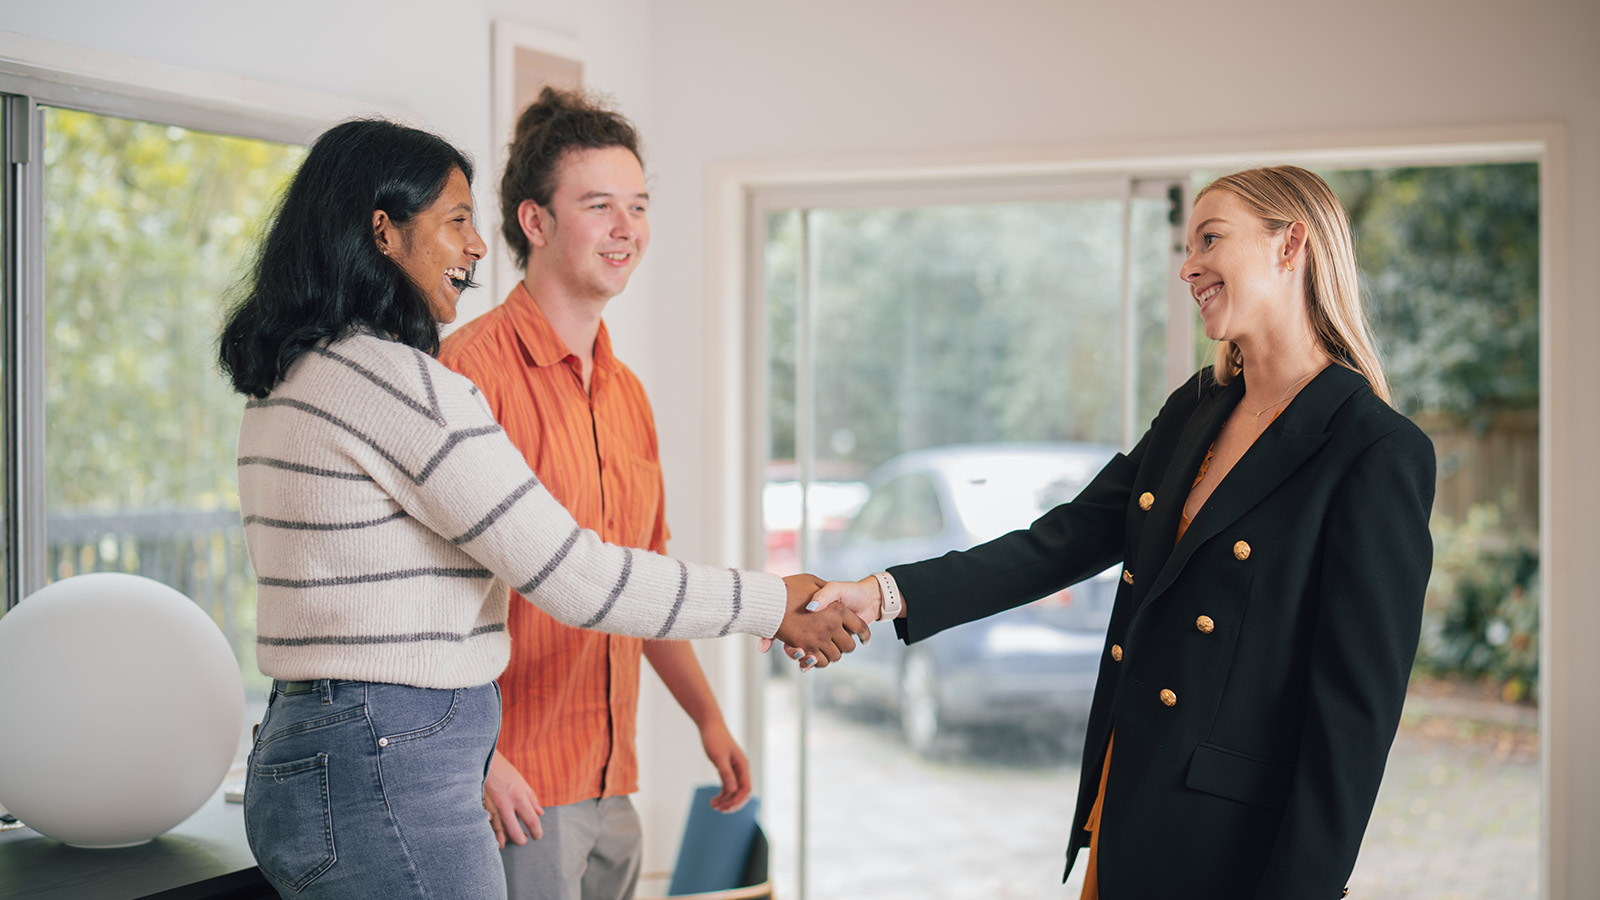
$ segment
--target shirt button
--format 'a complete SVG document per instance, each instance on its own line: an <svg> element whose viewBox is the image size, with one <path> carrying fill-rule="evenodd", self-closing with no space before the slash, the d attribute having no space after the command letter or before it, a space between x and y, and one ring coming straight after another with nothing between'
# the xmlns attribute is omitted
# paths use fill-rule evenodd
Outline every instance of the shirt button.
<svg viewBox="0 0 1600 900"><path fill-rule="evenodd" d="M1159 694L1161 702L1166 706L1171 707L1175 706L1177 699L1175 693L1168 689L1162 689Z"/></svg>
<svg viewBox="0 0 1600 900"><path fill-rule="evenodd" d="M1115 661L1120 662L1123 657L1123 651L1120 645L1116 644L1113 644L1110 650L1111 657Z"/></svg>
<svg viewBox="0 0 1600 900"><path fill-rule="evenodd" d="M1145 492L1139 497L1138 504L1141 510L1148 511L1153 506L1154 498L1153 494L1149 492Z"/></svg>
<svg viewBox="0 0 1600 900"><path fill-rule="evenodd" d="M1201 615L1196 620L1196 626L1199 631L1204 634L1211 634L1215 627L1215 623L1209 616Z"/></svg>

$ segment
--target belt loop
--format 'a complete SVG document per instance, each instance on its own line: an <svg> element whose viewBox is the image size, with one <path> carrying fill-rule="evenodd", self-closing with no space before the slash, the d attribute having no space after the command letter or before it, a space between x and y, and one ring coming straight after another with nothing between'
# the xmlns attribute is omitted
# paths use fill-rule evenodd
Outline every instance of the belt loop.
<svg viewBox="0 0 1600 900"><path fill-rule="evenodd" d="M322 696L322 705L330 705L333 701L333 685L331 679L319 679L315 683Z"/></svg>

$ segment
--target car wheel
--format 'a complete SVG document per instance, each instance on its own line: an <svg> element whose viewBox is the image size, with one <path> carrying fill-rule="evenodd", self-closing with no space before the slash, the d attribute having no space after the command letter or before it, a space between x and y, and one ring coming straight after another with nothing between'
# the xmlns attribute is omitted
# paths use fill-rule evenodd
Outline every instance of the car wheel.
<svg viewBox="0 0 1600 900"><path fill-rule="evenodd" d="M937 672L931 656L925 651L914 648L908 652L901 671L899 708L901 726L906 742L915 752L930 757L938 750L948 735L948 726L944 723L938 697Z"/></svg>

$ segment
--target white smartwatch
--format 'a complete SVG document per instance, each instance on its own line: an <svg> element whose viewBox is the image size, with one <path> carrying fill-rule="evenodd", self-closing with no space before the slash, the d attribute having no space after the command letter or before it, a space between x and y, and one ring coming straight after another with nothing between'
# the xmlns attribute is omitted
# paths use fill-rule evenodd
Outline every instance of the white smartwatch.
<svg viewBox="0 0 1600 900"><path fill-rule="evenodd" d="M874 576L879 582L881 593L881 603L879 621L893 620L898 616L904 606L896 584L892 576L885 572L879 572Z"/></svg>

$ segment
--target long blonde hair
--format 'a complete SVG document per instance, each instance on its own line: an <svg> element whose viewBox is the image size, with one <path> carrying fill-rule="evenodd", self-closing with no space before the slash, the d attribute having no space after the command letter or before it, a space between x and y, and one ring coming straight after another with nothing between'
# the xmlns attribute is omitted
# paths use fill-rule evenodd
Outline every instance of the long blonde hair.
<svg viewBox="0 0 1600 900"><path fill-rule="evenodd" d="M1196 201L1215 190L1225 190L1239 197L1275 235L1296 221L1306 224L1307 232L1304 278L1309 319L1323 349L1337 362L1366 377L1374 393L1389 404L1392 398L1369 328L1360 293L1351 231L1345 211L1327 183L1314 173L1294 165L1250 169L1219 178L1197 193ZM1226 384L1243 371L1244 358L1236 345L1226 340L1218 342L1213 373L1219 383Z"/></svg>

